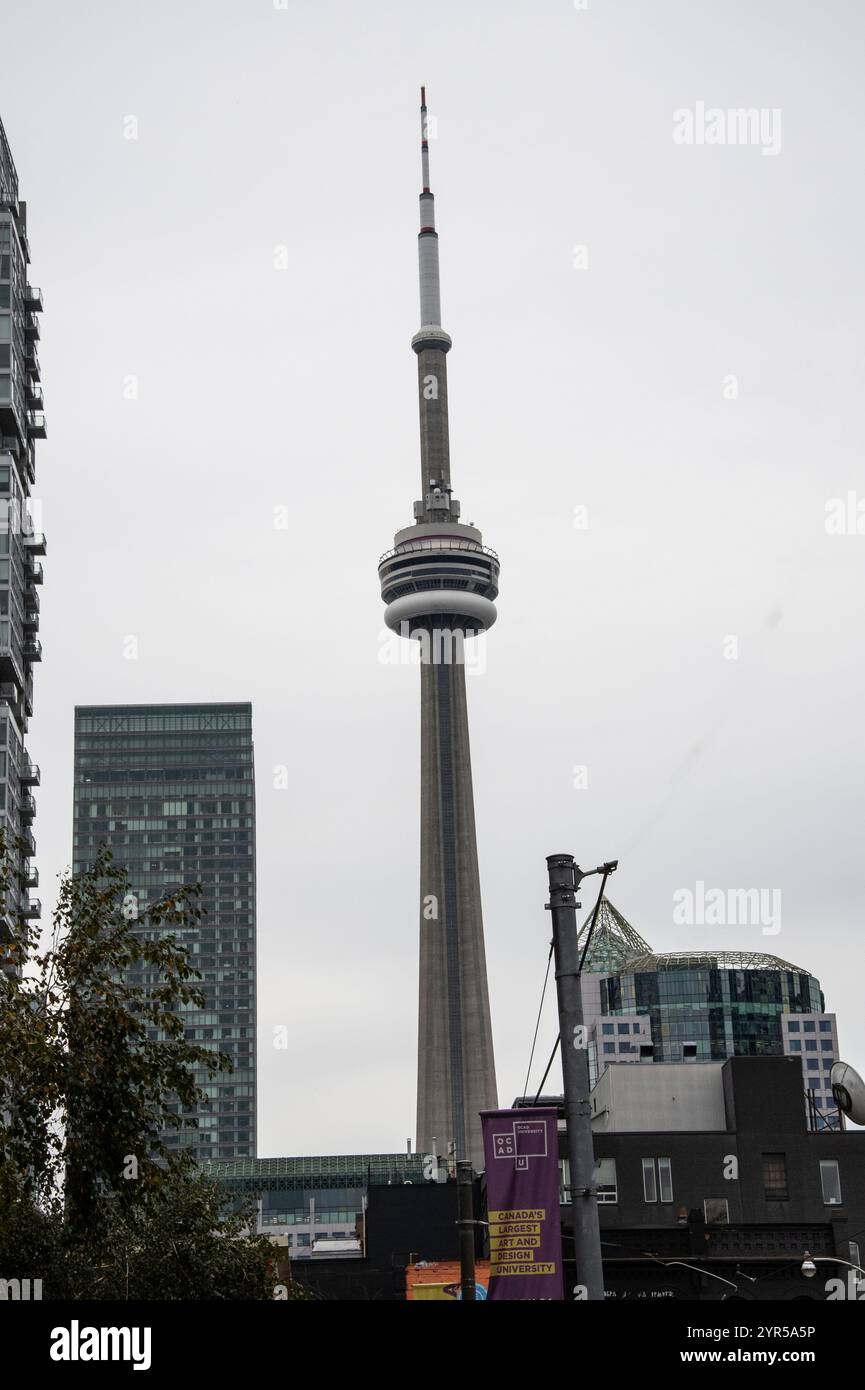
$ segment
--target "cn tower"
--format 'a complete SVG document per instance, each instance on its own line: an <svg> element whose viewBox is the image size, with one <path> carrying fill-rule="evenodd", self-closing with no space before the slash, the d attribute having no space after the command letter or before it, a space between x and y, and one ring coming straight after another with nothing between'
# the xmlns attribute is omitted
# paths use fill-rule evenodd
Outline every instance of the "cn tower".
<svg viewBox="0 0 865 1390"><path fill-rule="evenodd" d="M394 547L379 560L379 576L387 626L421 646L421 801L420 954L417 1112L417 1151L430 1153L434 1138L440 1154L452 1140L458 1158L470 1158L478 1169L484 1166L479 1111L498 1107L487 980L475 825L465 677L465 641L490 628L496 619L499 568L498 555L484 546L479 529L459 522L460 506L452 492L448 424L447 354L453 342L441 325L438 241L430 182L425 88L421 89L422 182L419 235L420 327L410 343L417 357L422 497L414 503L414 524L395 533Z"/></svg>

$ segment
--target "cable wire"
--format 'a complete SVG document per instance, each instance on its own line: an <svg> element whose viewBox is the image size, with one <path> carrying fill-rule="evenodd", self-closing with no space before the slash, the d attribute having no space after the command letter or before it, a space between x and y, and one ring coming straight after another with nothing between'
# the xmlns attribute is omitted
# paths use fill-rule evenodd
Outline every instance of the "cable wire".
<svg viewBox="0 0 865 1390"><path fill-rule="evenodd" d="M525 1084L523 1094L525 1097L528 1093L528 1087L531 1069L539 1028L545 996L549 975L550 965L553 955L553 944L551 941L548 957L542 992L527 1071Z"/></svg>
<svg viewBox="0 0 865 1390"><path fill-rule="evenodd" d="M541 1081L533 1105L537 1105L539 1099L545 1082L553 1063L560 1041L560 1033L556 1038L555 1044L545 1071Z"/></svg>

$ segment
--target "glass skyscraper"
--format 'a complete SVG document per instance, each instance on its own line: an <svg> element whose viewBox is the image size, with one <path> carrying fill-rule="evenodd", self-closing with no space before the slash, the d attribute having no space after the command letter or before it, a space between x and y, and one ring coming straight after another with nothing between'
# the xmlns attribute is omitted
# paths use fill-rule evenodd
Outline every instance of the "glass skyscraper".
<svg viewBox="0 0 865 1390"><path fill-rule="evenodd" d="M35 443L46 436L37 345L40 335L38 316L42 308L41 291L28 284L29 251L25 202L19 201L17 175L3 126L0 121L0 820L16 872L5 902L0 902L0 939L22 918L38 919L41 905L27 892L38 885L38 875L30 861L35 849L31 828L36 810L31 788L39 783L39 769L31 763L23 742L33 710L33 665L40 660L38 587L43 581L39 557L45 554L45 537L35 531L29 500L35 477Z"/></svg>
<svg viewBox="0 0 865 1390"><path fill-rule="evenodd" d="M229 1054L235 1067L233 1073L195 1073L209 1100L197 1114L198 1130L165 1133L168 1146L189 1145L199 1161L254 1157L256 1152L256 1003L255 804L251 704L76 706L74 778L74 870L91 862L100 843L108 843L117 863L128 869L132 891L136 894L142 930L146 930L146 906L181 886L201 883L204 914L198 927L182 934L206 995L205 1007L187 1011L184 1028L189 1041Z"/></svg>

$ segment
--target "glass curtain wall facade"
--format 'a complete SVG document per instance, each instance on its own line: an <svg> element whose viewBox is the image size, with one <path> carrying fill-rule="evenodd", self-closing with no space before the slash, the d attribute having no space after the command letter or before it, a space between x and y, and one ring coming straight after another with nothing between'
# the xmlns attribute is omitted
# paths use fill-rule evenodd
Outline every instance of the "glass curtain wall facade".
<svg viewBox="0 0 865 1390"><path fill-rule="evenodd" d="M623 972L600 981L601 1013L611 1015L649 1014L655 1061L667 1062L724 1060L728 1057L783 1054L786 1047L781 1017L786 1014L823 1013L823 998L818 980L808 974L778 969L730 969L669 965L665 969ZM696 1049L685 1053L686 1043Z"/></svg>
<svg viewBox="0 0 865 1390"><path fill-rule="evenodd" d="M147 904L182 886L201 882L204 914L198 927L183 935L207 998L203 1009L188 1009L184 1027L189 1041L230 1054L234 1072L195 1076L207 1093L208 1105L197 1113L198 1130L164 1135L169 1147L190 1146L198 1161L256 1156L256 1002L255 803L251 704L80 706L75 711L73 867L78 871L92 860L100 843L108 843L117 863L127 868L144 930Z"/></svg>
<svg viewBox="0 0 865 1390"><path fill-rule="evenodd" d="M19 200L17 175L3 125L0 121L0 820L15 869L14 883L0 907L0 937L9 937L19 919L38 919L42 906L28 891L38 886L38 875L30 860L35 851L32 828L36 808L32 790L39 781L39 769L32 764L23 743L33 708L33 667L41 658L38 587L42 582L41 556L45 554L45 537L34 529L30 498L35 479L35 443L46 436L37 345L40 335L38 316L42 308L41 291L28 284L29 249L25 203Z"/></svg>

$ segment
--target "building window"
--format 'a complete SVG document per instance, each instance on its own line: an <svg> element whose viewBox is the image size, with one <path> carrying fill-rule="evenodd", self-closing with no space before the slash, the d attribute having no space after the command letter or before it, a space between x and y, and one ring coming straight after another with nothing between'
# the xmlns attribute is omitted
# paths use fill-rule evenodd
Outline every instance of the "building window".
<svg viewBox="0 0 865 1390"><path fill-rule="evenodd" d="M831 1032L832 1028L832 1024L830 1020L824 1020L819 1020L819 1031L824 1032Z"/></svg>
<svg viewBox="0 0 865 1390"><path fill-rule="evenodd" d="M614 1042L603 1042L603 1050L604 1054L614 1054L616 1050L616 1046Z"/></svg>
<svg viewBox="0 0 865 1390"><path fill-rule="evenodd" d="M790 1039L789 1045L791 1052L801 1052L802 1045L800 1040L794 1039Z"/></svg>
<svg viewBox="0 0 865 1390"><path fill-rule="evenodd" d="M815 1032L815 1022L812 1020L808 1020L803 1023L803 1032Z"/></svg>
<svg viewBox="0 0 865 1390"><path fill-rule="evenodd" d="M831 1039L826 1040L821 1040L820 1046L822 1051L832 1051L833 1047L833 1043Z"/></svg>
<svg viewBox="0 0 865 1390"><path fill-rule="evenodd" d="M569 1158L565 1157L559 1160L559 1200L561 1204L570 1204L572 1200L572 1196L570 1188L570 1167Z"/></svg>
<svg viewBox="0 0 865 1390"><path fill-rule="evenodd" d="M729 1224L728 1200L724 1198L704 1198L704 1217L707 1225L724 1225Z"/></svg>
<svg viewBox="0 0 865 1390"><path fill-rule="evenodd" d="M621 1035L629 1034L630 1030L630 1025L626 1023L624 1024L618 1024L618 1033Z"/></svg>
<svg viewBox="0 0 865 1390"><path fill-rule="evenodd" d="M673 1193L671 1163L670 1158L658 1158L658 1170L660 1201L663 1203L668 1203L673 1201Z"/></svg>
<svg viewBox="0 0 865 1390"><path fill-rule="evenodd" d="M616 1163L614 1158L601 1158L595 1160L595 1179L597 1190L597 1200L599 1204L617 1204L617 1188Z"/></svg>
<svg viewBox="0 0 865 1390"><path fill-rule="evenodd" d="M786 1156L782 1153L763 1153L763 1174L764 1196L766 1200L789 1200L786 1161Z"/></svg>
<svg viewBox="0 0 865 1390"><path fill-rule="evenodd" d="M788 1025L788 1031L792 1033L800 1033L800 1025L798 1021L790 1021Z"/></svg>
<svg viewBox="0 0 865 1390"><path fill-rule="evenodd" d="M838 1162L834 1160L821 1160L819 1164L823 1201L824 1205L842 1205L842 1200L839 1169Z"/></svg>
<svg viewBox="0 0 865 1390"><path fill-rule="evenodd" d="M642 1159L642 1167L644 1194L644 1200L648 1203L655 1203L658 1199L657 1184L655 1162L654 1158Z"/></svg>
<svg viewBox="0 0 865 1390"><path fill-rule="evenodd" d="M806 1051L817 1051L817 1045L815 1040L806 1040L805 1047Z"/></svg>
<svg viewBox="0 0 865 1390"><path fill-rule="evenodd" d="M602 1033L605 1035L610 1035L614 1033L614 1024L604 1023L602 1026Z"/></svg>

